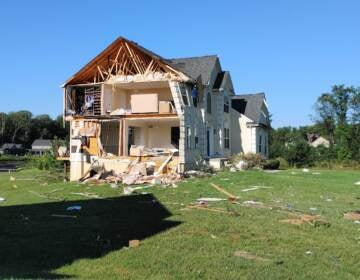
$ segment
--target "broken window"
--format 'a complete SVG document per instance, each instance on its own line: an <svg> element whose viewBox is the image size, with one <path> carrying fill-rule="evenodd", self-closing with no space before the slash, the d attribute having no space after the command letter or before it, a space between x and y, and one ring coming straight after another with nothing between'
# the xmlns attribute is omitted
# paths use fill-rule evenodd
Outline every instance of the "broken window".
<svg viewBox="0 0 360 280"><path fill-rule="evenodd" d="M224 145L225 149L229 149L230 147L230 129L228 128L224 128Z"/></svg>

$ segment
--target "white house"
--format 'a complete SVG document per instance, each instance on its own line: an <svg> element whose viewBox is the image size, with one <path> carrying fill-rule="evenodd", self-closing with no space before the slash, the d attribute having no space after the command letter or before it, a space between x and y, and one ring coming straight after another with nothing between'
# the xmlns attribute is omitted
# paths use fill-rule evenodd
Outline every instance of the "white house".
<svg viewBox="0 0 360 280"><path fill-rule="evenodd" d="M198 57L166 59L140 46L136 43L120 37L64 83L64 112L65 120L70 122L70 144L71 180L78 180L95 160L99 162L106 168L121 173L132 157L141 155L152 156L154 161L158 155L171 154L171 164L179 172L196 167L200 159L227 158L236 153L249 152L268 154L268 138L269 116L264 94L236 96L229 71L223 71L219 58L215 55Z"/></svg>

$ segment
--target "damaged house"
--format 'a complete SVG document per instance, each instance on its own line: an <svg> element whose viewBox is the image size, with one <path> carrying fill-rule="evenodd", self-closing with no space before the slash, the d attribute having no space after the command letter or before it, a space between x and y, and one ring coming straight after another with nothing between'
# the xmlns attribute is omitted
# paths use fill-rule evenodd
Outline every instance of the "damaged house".
<svg viewBox="0 0 360 280"><path fill-rule="evenodd" d="M269 126L269 118L264 94L258 95L255 102L247 98L235 95L229 71L223 71L218 57L214 56L174 59L165 59L131 41L120 37L67 81L64 85L64 112L65 120L70 122L70 180L82 179L94 165L102 166L106 170L119 174L128 172L136 162L145 165L147 172L152 169L153 174L158 175L165 173L181 173L186 170L196 168L203 160L228 158L233 154L241 152L258 152L267 155L267 130Z"/></svg>

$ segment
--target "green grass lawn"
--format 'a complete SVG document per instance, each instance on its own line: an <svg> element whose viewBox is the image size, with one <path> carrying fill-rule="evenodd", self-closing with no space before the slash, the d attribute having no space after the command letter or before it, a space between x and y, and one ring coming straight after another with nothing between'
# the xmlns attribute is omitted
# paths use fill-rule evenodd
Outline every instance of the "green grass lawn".
<svg viewBox="0 0 360 280"><path fill-rule="evenodd" d="M175 188L157 186L139 191L146 192L128 196L123 196L123 188L112 189L109 185L91 186L73 183L63 183L55 178L48 177L47 173L34 170L26 170L13 174L17 182L11 182L8 174L0 173L0 197L7 199L0 203L0 278L53 279L65 278L88 279L311 279L360 279L360 225L343 219L343 213L352 210L360 210L360 186L354 185L360 178L360 171L319 171L320 174L304 173L300 170L288 170L272 174L259 171L237 172L221 172L208 178L187 179ZM253 200L262 202L267 208L246 207L225 201L213 203L207 208L222 208L225 213L185 208L201 197L226 197L211 186L212 181L240 198L239 202ZM331 226L295 225L278 222L289 217L290 212L278 210L285 207L310 212L309 208L317 208L313 212L320 215ZM235 251L246 251L253 255L267 260L243 258L235 255ZM128 248L128 240L141 239L140 247ZM78 212L68 212L66 207L80 205L83 209ZM99 195L100 199L84 197L73 193L87 193ZM241 191L252 186L272 187L245 192ZM61 217L67 215L75 217Z"/></svg>

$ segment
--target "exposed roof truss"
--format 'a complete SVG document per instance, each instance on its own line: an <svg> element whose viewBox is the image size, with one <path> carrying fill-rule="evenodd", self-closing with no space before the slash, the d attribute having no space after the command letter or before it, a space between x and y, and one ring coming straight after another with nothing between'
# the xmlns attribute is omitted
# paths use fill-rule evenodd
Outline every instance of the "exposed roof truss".
<svg viewBox="0 0 360 280"><path fill-rule="evenodd" d="M94 59L90 62L71 78L66 83L66 85L75 84L99 83L108 81L112 78L122 76L139 76L145 79L150 75L165 78L171 80L186 80L190 79L186 75L170 66L165 60L153 53L141 47L135 43L122 38L120 38L115 41Z"/></svg>

